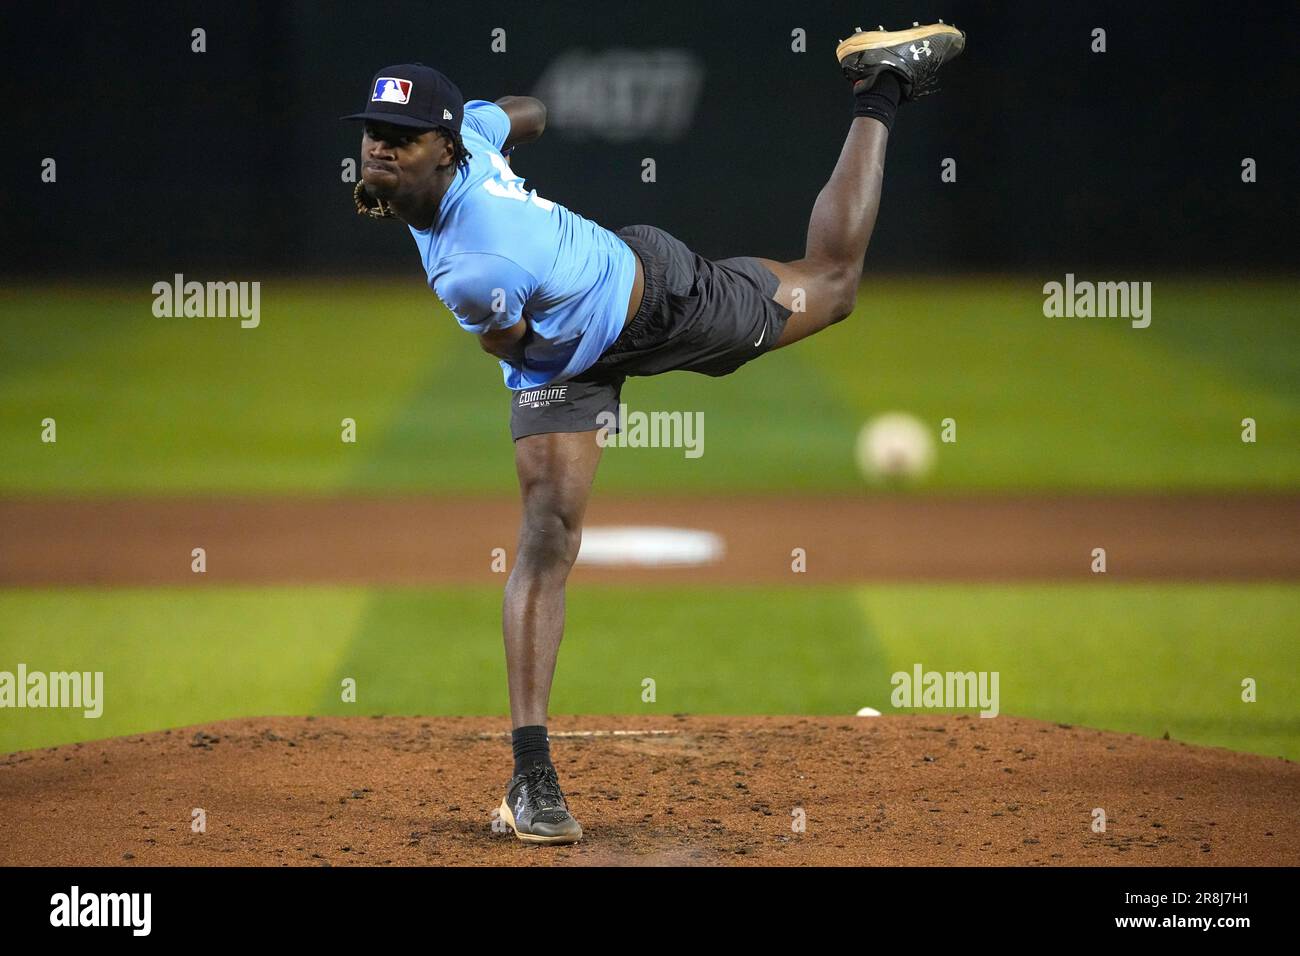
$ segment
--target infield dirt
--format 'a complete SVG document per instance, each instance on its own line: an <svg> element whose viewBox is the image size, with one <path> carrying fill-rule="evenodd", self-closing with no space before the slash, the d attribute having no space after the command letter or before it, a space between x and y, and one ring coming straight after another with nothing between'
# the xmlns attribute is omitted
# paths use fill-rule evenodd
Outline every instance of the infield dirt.
<svg viewBox="0 0 1300 956"><path fill-rule="evenodd" d="M587 834L573 847L530 847L493 828L492 816L510 771L504 719L389 717L248 719L0 756L0 865L534 865L545 864L648 865L1300 865L1300 767L1285 760L1017 718L906 716L871 718L678 716L553 718L551 743L571 807ZM191 829L196 807L205 814L206 832ZM1097 808L1105 812L1105 832L1094 832Z"/></svg>
<svg viewBox="0 0 1300 956"><path fill-rule="evenodd" d="M1300 498L1290 495L853 497L623 499L596 494L587 511L585 526L658 525L714 531L726 544L722 560L702 567L576 567L572 579L579 583L647 582L708 584L889 581L1093 580L1093 550L1102 544L1109 554L1108 580L1296 580L1300 575ZM0 499L0 584L11 586L82 585L195 585L189 555L197 543L207 549L205 584L382 584L463 583L503 584L492 565L493 548L514 555L520 512L517 499L408 498L114 499ZM806 573L792 574L792 552L799 547L807 557Z"/></svg>

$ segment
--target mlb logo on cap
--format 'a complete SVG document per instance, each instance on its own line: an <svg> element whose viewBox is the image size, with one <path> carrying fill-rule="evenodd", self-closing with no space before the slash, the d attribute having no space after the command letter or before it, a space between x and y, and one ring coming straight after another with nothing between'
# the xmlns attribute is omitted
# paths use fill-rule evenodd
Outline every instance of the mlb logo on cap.
<svg viewBox="0 0 1300 956"><path fill-rule="evenodd" d="M413 83L409 80L395 77L380 76L376 78L370 102L385 102L401 104L408 104Z"/></svg>
<svg viewBox="0 0 1300 956"><path fill-rule="evenodd" d="M350 121L372 121L427 131L442 126L459 132L463 121L464 99L459 89L439 71L419 63L384 66L372 78L365 111L341 117Z"/></svg>

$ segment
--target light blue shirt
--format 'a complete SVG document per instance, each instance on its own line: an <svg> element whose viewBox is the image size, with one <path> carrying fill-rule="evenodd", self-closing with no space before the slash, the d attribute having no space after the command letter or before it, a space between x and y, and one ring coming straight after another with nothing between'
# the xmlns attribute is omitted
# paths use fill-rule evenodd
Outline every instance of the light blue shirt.
<svg viewBox="0 0 1300 956"><path fill-rule="evenodd" d="M443 199L434 225L428 230L411 229L431 287L463 328L476 334L512 326L525 318L533 332L521 365L501 361L506 386L515 390L538 387L570 378L589 368L621 332L635 276L635 257L629 247L611 231L523 187L524 180L510 169L500 151L510 131L509 117L498 105L482 100L466 102L461 137L472 156L465 171L459 171Z"/></svg>

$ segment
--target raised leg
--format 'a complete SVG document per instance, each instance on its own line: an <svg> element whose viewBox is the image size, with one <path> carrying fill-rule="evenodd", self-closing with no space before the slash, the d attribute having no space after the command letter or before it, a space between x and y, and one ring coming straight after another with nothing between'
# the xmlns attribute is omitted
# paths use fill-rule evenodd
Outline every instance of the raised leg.
<svg viewBox="0 0 1300 956"><path fill-rule="evenodd" d="M788 262L760 259L781 281L774 298L793 312L775 348L780 348L802 339L846 318L854 309L865 255L879 209L889 131L884 124L866 115L854 118L831 177L818 195L809 221L804 258Z"/></svg>

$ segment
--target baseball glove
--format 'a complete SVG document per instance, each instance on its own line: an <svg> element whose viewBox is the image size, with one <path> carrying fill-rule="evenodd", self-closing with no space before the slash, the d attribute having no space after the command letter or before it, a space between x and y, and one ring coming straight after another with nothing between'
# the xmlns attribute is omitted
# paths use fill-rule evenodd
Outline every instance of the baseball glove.
<svg viewBox="0 0 1300 956"><path fill-rule="evenodd" d="M357 215L363 215L376 220L396 218L388 204L369 195L364 188L364 183L359 181L355 185L353 195Z"/></svg>

